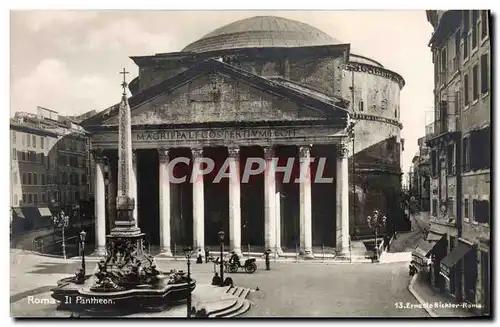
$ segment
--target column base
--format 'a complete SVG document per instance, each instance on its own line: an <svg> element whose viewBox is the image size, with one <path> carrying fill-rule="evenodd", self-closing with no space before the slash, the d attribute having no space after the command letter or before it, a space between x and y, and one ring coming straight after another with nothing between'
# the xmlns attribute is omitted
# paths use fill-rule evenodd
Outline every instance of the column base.
<svg viewBox="0 0 500 327"><path fill-rule="evenodd" d="M283 256L284 254L284 253L281 247L278 247L276 251L277 256Z"/></svg>
<svg viewBox="0 0 500 327"><path fill-rule="evenodd" d="M336 257L341 258L350 258L351 254L349 247L338 247L336 251Z"/></svg>
<svg viewBox="0 0 500 327"><path fill-rule="evenodd" d="M310 250L301 250L299 254L305 259L310 260L314 259L315 257L312 251Z"/></svg>
<svg viewBox="0 0 500 327"><path fill-rule="evenodd" d="M107 255L106 248L103 246L99 246L92 252L91 256L105 257Z"/></svg>
<svg viewBox="0 0 500 327"><path fill-rule="evenodd" d="M160 252L157 256L162 257L173 257L173 255L170 248L162 248L161 247Z"/></svg>

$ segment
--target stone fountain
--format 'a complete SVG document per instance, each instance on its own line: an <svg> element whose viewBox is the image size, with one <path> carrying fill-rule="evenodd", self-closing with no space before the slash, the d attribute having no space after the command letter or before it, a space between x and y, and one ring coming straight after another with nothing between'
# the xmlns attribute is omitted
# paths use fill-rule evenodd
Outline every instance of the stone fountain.
<svg viewBox="0 0 500 327"><path fill-rule="evenodd" d="M129 73L124 70L120 73L124 76L122 85L123 92L119 110L119 147L117 213L114 227L106 237L107 251L106 257L99 262L95 274L91 275L85 275L83 269L79 269L74 277L64 278L58 282L58 286L51 290L51 296L60 302L58 309L74 312L81 312L91 315L125 315L139 312L156 311L161 311L172 305L186 301L189 293L195 289L196 281L189 281L182 271L165 273L158 270L153 257L146 254L144 250L144 235L138 227L133 215L135 200L131 196L130 176L132 163L131 115L126 93L127 83L124 75Z"/></svg>

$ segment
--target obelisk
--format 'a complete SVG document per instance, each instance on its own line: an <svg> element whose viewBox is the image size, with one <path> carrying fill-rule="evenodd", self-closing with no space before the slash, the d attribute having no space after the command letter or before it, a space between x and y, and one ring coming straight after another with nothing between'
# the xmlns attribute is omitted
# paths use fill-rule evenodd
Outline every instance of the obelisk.
<svg viewBox="0 0 500 327"><path fill-rule="evenodd" d="M133 212L135 204L135 199L131 197L133 193L130 178L133 169L131 125L131 114L126 92L127 85L126 78L126 73L125 68L119 73L124 75L122 85L123 90L121 102L119 108L118 134L119 138L118 151L118 185L116 202L117 206L117 214L114 228L110 231L112 236L133 236L141 233L134 219Z"/></svg>

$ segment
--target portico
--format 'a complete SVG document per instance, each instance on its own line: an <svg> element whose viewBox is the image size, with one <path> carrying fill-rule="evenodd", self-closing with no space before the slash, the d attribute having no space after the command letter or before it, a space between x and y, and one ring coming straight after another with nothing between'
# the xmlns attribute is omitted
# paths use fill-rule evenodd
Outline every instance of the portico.
<svg viewBox="0 0 500 327"><path fill-rule="evenodd" d="M268 249L278 253L299 251L304 257L313 258L314 248L323 246L338 252L347 250L349 237L347 151L349 117L346 100L333 93L325 94L288 81L278 82L258 76L217 60L209 59L159 83L143 89L128 99L131 109L133 168L130 172L131 192L137 199L136 215L139 227L146 235L146 241L159 247L163 255L169 256L177 248L190 245L196 250L218 245L217 233L222 229L226 234L227 248L240 253L249 247ZM97 249L105 249L105 232L114 226L117 188L118 108L116 104L86 121L84 125L90 133L95 162L95 192L97 227ZM340 47L331 60L343 61L344 48ZM143 57L145 67L159 58ZM214 167L207 173L208 159ZM219 170L225 174L220 179Z"/></svg>
<svg viewBox="0 0 500 327"><path fill-rule="evenodd" d="M135 168L131 177L133 190L138 198L137 213L140 227L160 249L162 255L171 256L174 246L192 245L196 249L202 250L207 246L217 245L216 234L218 230L224 230L228 236L229 249L239 253L248 245L266 247L279 255L285 252L293 252L295 243L303 257L314 258L313 245L326 245L340 251L348 249L349 220L346 134L344 128L331 124L325 125L310 123L306 125L286 126L279 125L246 127L239 126L201 127L174 129L168 126L134 126L132 134ZM116 168L114 159L118 138L112 127L95 135L93 140L95 168L96 234L97 249L105 249L106 220L104 207L114 205L106 203L106 188L109 195L114 193L115 183L111 180L106 187L104 170L112 177ZM205 173L204 158L211 158L215 164L213 172ZM260 170L250 162L256 158L262 158L266 166ZM224 174L217 176L221 168Z"/></svg>

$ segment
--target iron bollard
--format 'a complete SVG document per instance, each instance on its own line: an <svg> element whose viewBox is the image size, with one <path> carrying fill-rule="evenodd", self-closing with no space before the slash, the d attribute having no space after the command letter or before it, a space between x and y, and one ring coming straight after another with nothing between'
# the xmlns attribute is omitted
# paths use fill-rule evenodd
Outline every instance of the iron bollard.
<svg viewBox="0 0 500 327"><path fill-rule="evenodd" d="M325 261L325 253L324 244L322 244L322 256L323 264Z"/></svg>

